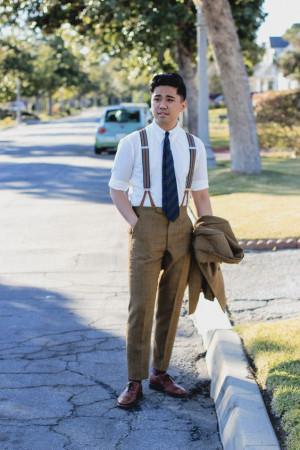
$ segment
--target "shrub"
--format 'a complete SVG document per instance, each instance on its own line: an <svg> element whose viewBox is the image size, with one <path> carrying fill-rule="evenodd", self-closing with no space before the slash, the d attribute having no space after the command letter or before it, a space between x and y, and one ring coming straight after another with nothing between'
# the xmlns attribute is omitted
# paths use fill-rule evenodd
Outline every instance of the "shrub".
<svg viewBox="0 0 300 450"><path fill-rule="evenodd" d="M295 128L289 128L281 126L271 122L271 123L262 124L258 124L257 129L258 136L260 147L267 150L277 150L289 152L290 156L299 155L300 143L300 130Z"/></svg>
<svg viewBox="0 0 300 450"><path fill-rule="evenodd" d="M261 147L269 149L274 148L287 149L294 150L299 152L300 144L300 90L292 91L270 91L260 94L255 94L253 97L254 110L258 127L258 134Z"/></svg>
<svg viewBox="0 0 300 450"><path fill-rule="evenodd" d="M295 90L293 91L269 91L263 94L256 94L253 99L256 116L258 123L274 122L279 125L291 127L297 124L300 125L300 90Z"/></svg>
<svg viewBox="0 0 300 450"><path fill-rule="evenodd" d="M1 109L0 107L0 120L5 119L7 117L11 117L11 113L10 111L6 109Z"/></svg>

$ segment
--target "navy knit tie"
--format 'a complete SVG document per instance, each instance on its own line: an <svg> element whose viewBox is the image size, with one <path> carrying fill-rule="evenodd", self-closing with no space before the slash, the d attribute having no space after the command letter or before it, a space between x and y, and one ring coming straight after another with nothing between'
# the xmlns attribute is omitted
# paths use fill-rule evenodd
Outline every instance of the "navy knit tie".
<svg viewBox="0 0 300 450"><path fill-rule="evenodd" d="M165 134L163 153L162 176L162 196L163 210L166 214L169 220L175 221L179 215L179 208L177 188L176 178L174 168L173 158L172 153L170 148L169 133L167 130Z"/></svg>

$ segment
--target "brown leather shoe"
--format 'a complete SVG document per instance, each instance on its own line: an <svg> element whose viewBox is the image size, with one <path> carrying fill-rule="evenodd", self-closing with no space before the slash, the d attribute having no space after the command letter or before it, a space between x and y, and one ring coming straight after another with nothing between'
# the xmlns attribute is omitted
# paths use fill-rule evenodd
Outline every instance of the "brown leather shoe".
<svg viewBox="0 0 300 450"><path fill-rule="evenodd" d="M129 381L126 386L126 388L121 394L118 398L117 403L118 406L122 408L128 408L134 406L137 402L143 395L142 388L142 384L138 382L133 381Z"/></svg>
<svg viewBox="0 0 300 450"><path fill-rule="evenodd" d="M184 397L188 394L187 393L182 387L174 383L174 382L172 378L169 374L165 373L158 375L154 375L153 372L150 376L149 388L154 389L163 392L171 396L176 397Z"/></svg>

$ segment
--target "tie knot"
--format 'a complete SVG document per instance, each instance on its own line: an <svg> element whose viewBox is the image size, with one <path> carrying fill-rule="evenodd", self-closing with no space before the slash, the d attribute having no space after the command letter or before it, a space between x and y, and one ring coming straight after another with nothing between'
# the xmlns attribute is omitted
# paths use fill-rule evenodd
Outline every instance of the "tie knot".
<svg viewBox="0 0 300 450"><path fill-rule="evenodd" d="M166 131L165 134L165 138L168 138L169 134L170 134L169 131Z"/></svg>

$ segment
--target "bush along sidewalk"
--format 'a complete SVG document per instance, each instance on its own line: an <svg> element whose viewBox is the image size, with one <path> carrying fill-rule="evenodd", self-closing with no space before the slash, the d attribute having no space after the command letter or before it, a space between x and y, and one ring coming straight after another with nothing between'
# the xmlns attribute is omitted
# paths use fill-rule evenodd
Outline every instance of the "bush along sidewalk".
<svg viewBox="0 0 300 450"><path fill-rule="evenodd" d="M288 450L299 450L300 434L300 319L294 319L277 322L267 323L258 323L242 326L238 326L234 328L241 337L248 356L253 367L257 382L263 393L268 395L263 395L269 410L281 425L278 430L275 423L275 428L282 446Z"/></svg>
<svg viewBox="0 0 300 450"><path fill-rule="evenodd" d="M295 155L300 155L300 111L299 107L300 97L300 90L290 90L288 91L270 91L258 94L254 94L253 100L256 117L258 135L261 148L274 149L274 148L287 149L294 149Z"/></svg>

